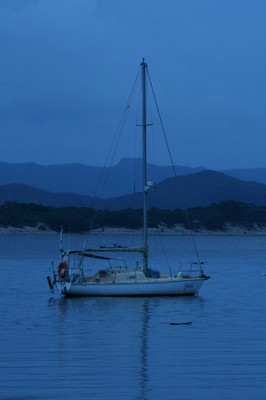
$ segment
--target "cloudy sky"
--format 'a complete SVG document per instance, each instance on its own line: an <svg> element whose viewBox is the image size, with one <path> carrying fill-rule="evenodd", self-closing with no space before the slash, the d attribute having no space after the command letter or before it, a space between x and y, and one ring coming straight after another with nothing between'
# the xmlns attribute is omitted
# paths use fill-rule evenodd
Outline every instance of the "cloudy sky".
<svg viewBox="0 0 266 400"><path fill-rule="evenodd" d="M81 163L92 165L105 165L106 157L119 123L142 58L147 60L173 158L176 164L194 167L199 166L216 169L242 167L266 167L266 0L0 0L0 162L36 162L40 164ZM120 158L133 156L131 142L126 141L114 162ZM159 164L170 164L163 151L155 162Z"/></svg>

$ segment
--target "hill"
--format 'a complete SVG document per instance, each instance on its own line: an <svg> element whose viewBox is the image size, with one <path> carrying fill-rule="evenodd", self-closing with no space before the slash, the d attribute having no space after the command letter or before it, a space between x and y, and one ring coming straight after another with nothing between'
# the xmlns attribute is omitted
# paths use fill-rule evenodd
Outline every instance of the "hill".
<svg viewBox="0 0 266 400"><path fill-rule="evenodd" d="M178 208L182 209L199 206L206 206L223 201L230 200L240 201L257 205L266 205L266 185L253 182L247 182L236 179L215 171L203 171L198 173L166 179L156 185L156 191L150 192L148 204L150 208L154 207L156 208L173 210ZM7 201L22 203L33 203L48 206L64 207L68 206L83 207L89 207L110 210L120 210L128 208L136 209L141 208L142 202L142 197L141 193L129 194L124 196L114 197L106 199L98 199L73 193L54 193L33 188L29 186L13 184L0 186L0 205Z"/></svg>
<svg viewBox="0 0 266 400"><path fill-rule="evenodd" d="M27 203L37 204L46 206L63 207L73 206L78 207L87 207L91 204L95 202L95 200L88 196L85 196L73 193L55 193L43 190L37 189L33 187L27 185L17 184L9 184L0 186L0 205L6 202Z"/></svg>
<svg viewBox="0 0 266 400"><path fill-rule="evenodd" d="M63 193L74 193L93 197L98 196L102 198L116 197L130 193L134 190L132 182L135 182L136 189L141 187L141 178L140 174L142 161L129 158L124 158L116 165L112 167L103 167L91 166L80 164L70 164L43 166L35 163L12 164L0 162L0 185L6 185L15 183L34 187L38 189L54 192ZM166 178L173 176L173 168L170 166L160 166L149 164L147 168L150 177L158 182ZM178 175L184 175L201 171L204 167L194 168L176 166L175 168ZM101 185L105 187L98 193L99 182L106 183ZM137 175L135 171L140 171Z"/></svg>
<svg viewBox="0 0 266 400"><path fill-rule="evenodd" d="M213 203L217 203L227 200L232 200L241 201L258 205L262 205L266 204L266 185L253 182L247 182L236 179L215 171L207 171L209 170L185 176L178 176L174 178L165 179L156 186L156 191L149 194L149 206L164 209L172 210L178 208L182 209L199 206L207 206ZM141 206L141 194L129 195L106 200L101 203L101 208L107 208L111 210L117 210L129 207L133 208L137 208Z"/></svg>
<svg viewBox="0 0 266 400"><path fill-rule="evenodd" d="M60 193L75 193L81 195L95 197L100 197L106 199L125 195L141 189L141 173L142 162L140 159L124 158L118 164L108 168L81 164L71 164L51 165L45 166L34 163L27 163L15 164L0 162L0 185L18 184L30 186L44 191ZM266 184L266 168L246 168L242 169L229 169L221 171L216 171L239 180ZM153 164L148 164L148 179L158 182L173 177L173 166L161 166ZM175 166L177 176L181 176L193 174L207 170L203 167L193 168L182 166Z"/></svg>
<svg viewBox="0 0 266 400"><path fill-rule="evenodd" d="M226 173L225 174L227 175L241 180L255 182L261 183L265 183L266 185L266 168L245 168L241 169L228 169L220 172Z"/></svg>

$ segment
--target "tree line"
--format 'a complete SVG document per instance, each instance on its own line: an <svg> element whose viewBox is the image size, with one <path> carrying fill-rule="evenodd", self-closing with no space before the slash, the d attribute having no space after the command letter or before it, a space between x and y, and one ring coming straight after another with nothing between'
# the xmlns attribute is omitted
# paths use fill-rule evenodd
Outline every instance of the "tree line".
<svg viewBox="0 0 266 400"><path fill-rule="evenodd" d="M51 230L58 231L62 224L67 231L75 233L80 233L87 232L93 229L104 229L105 227L116 228L121 228L138 229L142 227L142 210L129 209L125 209L118 211L100 210L96 211L92 208L80 207L60 207L44 206L30 203L24 204L13 202L7 202L0 206L0 227L11 227L22 228L27 226L32 227L36 227L41 230ZM177 225L199 231L204 229L212 231L226 231L228 225L242 228L248 231L254 229L261 230L266 227L266 206L260 206L232 200L213 204L205 207L193 207L185 211L180 209L172 210L166 210L155 208L148 209L148 226L151 228L173 228Z"/></svg>

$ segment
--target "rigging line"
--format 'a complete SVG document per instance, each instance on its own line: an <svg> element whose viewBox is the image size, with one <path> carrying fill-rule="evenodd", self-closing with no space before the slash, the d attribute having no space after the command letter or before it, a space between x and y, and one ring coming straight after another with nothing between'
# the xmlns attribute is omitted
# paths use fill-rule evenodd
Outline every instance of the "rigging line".
<svg viewBox="0 0 266 400"><path fill-rule="evenodd" d="M137 106L136 107L135 122L134 139L135 137L134 144L134 175L134 194L136 193L137 189L140 179L141 170L140 168L141 164L140 163L142 151L142 143L141 138L138 133L139 131L139 126L140 126L139 122L141 115L140 116L141 112L140 113L141 108L142 96L141 87L139 91L136 96L137 100L136 102Z"/></svg>
<svg viewBox="0 0 266 400"><path fill-rule="evenodd" d="M171 153L165 130L160 112L154 89L152 83L149 71L147 71L149 81L152 91L153 96L155 103L156 108L159 118L159 119L163 133L167 148L168 153L170 158L171 164L174 174L175 178L177 176L174 164Z"/></svg>
<svg viewBox="0 0 266 400"><path fill-rule="evenodd" d="M124 129L125 124L127 120L128 115L130 111L131 106L135 93L137 87L137 83L139 79L140 74L140 70L139 70L136 77L134 82L125 108L121 119L120 122L117 134L115 139L114 139L112 147L114 147L116 148L122 133ZM110 152L111 154L112 149L110 149L109 157L111 157L110 165L115 155L113 151L113 153L112 158ZM115 140L116 138L116 143L115 145Z"/></svg>
<svg viewBox="0 0 266 400"><path fill-rule="evenodd" d="M111 164L114 159L116 151L118 146L119 140L124 129L127 119L137 86L137 82L139 81L141 68L139 68L129 96L122 114L116 133L114 137L107 155L105 163L97 185L95 191L95 197L99 198L102 196L107 179ZM90 226L90 230L92 229L96 218L96 216L99 210L99 204L100 200L98 200L98 204L96 204L91 221ZM101 190L99 189L101 185Z"/></svg>
<svg viewBox="0 0 266 400"><path fill-rule="evenodd" d="M149 155L151 162L150 169L149 169L151 180L156 181L155 166L155 158L156 160L155 153L155 144L156 142L154 132L154 126L153 122L154 120L153 113L153 109L151 105L150 96L150 91L148 90L149 88L147 87L147 98L148 98L147 102L149 109L149 111L150 123L148 124L150 128L149 132L150 130L149 136L153 139L150 141L151 145L149 149L148 147ZM152 92L152 96L153 98L153 94Z"/></svg>
<svg viewBox="0 0 266 400"><path fill-rule="evenodd" d="M136 79L132 89L128 100L122 114L117 131L114 137L108 153L106 159L105 165L103 165L109 169L111 165L115 155L115 149L117 148L119 140L123 131L125 124L126 123L132 101L132 97L134 96L135 87L137 86L136 80L137 82L137 77ZM105 184L107 177L106 175L104 178L103 176L104 182ZM102 186L102 190L103 192L103 188Z"/></svg>
<svg viewBox="0 0 266 400"><path fill-rule="evenodd" d="M156 108L163 133L171 163L172 168L174 173L174 177L177 177L175 166L173 160L170 149L166 134L161 115L155 93L152 83L150 75L148 69L147 71L148 79L150 84ZM192 230L191 224L188 215L186 207L185 206L185 211L184 209L186 221L189 228L190 233L194 247L196 256L198 260L199 266L200 264L200 260L199 255Z"/></svg>
<svg viewBox="0 0 266 400"><path fill-rule="evenodd" d="M140 70L139 70L136 77L134 82L127 102L122 115L117 131L110 148L105 165L107 165L108 158L110 158L109 164L109 168L114 158L115 154L115 150L117 147L119 140L124 129L125 124L127 120L128 114L129 114L132 102L136 90L138 79L139 81L140 74Z"/></svg>

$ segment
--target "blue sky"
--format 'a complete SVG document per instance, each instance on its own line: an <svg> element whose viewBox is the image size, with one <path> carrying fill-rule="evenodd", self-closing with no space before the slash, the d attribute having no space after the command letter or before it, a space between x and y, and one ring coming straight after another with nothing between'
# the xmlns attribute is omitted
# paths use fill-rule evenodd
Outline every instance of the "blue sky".
<svg viewBox="0 0 266 400"><path fill-rule="evenodd" d="M176 164L194 167L199 166L215 169L254 167L266 167L266 2L262 0L92 0L0 0L0 161L11 162L36 162L40 164L79 163L90 165L104 165L109 148L116 130L142 58L147 60L173 158ZM132 144L129 139L121 144L121 150L114 160L114 164L122 157L132 157ZM159 152L159 158L153 161L160 164L170 164L164 152Z"/></svg>

